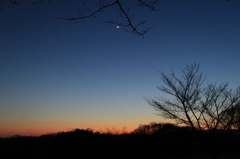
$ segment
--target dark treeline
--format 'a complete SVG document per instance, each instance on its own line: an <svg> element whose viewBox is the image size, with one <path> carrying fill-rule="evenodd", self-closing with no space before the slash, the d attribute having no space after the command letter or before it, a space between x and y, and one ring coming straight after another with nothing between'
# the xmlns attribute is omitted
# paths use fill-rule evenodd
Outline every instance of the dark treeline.
<svg viewBox="0 0 240 159"><path fill-rule="evenodd" d="M239 154L240 139L236 136L235 131L224 136L219 137L216 141L218 143L211 143L211 136L207 131L197 132L188 127L180 127L176 125L167 123L151 123L148 125L141 125L131 133L120 134L116 135L108 132L106 133L95 132L90 129L76 129L71 131L55 134L48 134L37 137L25 137L2 139L0 141L1 156L6 156L6 158L37 158L41 159L48 158L91 158L95 157L114 158L128 158L132 157L137 158L142 157L153 158L168 158L175 157L211 155L213 149L217 149L218 154Z"/></svg>

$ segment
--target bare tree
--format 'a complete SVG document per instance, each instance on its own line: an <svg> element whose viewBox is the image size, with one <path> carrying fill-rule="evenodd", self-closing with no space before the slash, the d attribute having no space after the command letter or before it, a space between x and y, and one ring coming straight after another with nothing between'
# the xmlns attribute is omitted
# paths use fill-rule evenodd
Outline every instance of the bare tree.
<svg viewBox="0 0 240 159"><path fill-rule="evenodd" d="M223 83L219 85L213 83L209 83L205 85L205 77L199 70L200 65L195 63L194 63L190 65L187 64L186 66L182 71L182 77L177 77L173 71L168 75L162 72L160 77L165 85L159 86L158 89L162 92L174 98L170 98L172 99L160 97L146 99L148 103L152 106L158 111L160 115L168 119L173 119L180 123L184 124L191 127L195 130L208 130L212 134L216 134L217 129L221 129L222 136L227 130L234 128L234 124L238 120L236 117L236 113L230 113L235 111L236 106L240 101L240 86L234 92L232 89L228 89L228 83ZM225 116L228 115L228 118Z"/></svg>

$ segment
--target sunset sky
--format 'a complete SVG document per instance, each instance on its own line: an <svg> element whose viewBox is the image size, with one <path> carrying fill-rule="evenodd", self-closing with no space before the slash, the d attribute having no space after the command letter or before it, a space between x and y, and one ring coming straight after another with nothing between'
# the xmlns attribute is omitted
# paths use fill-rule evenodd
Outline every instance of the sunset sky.
<svg viewBox="0 0 240 159"><path fill-rule="evenodd" d="M186 63L200 62L202 72L207 75L207 82L229 82L231 89L240 85L240 0L160 0L156 5L160 10L156 12L151 11L146 8L135 7L137 0L122 0L124 9L130 7L130 14L135 14L134 24L138 24L139 20L148 20L143 26L148 27L154 26L143 38L126 32L114 25L102 22L109 20L122 21L118 9L114 6L97 15L97 18L90 18L83 21L65 21L57 18L78 15L78 10L88 13L81 0L54 0L50 3L44 2L34 5L29 0L18 5L12 5L8 2L2 2L0 6L0 118L0 137L10 136L15 134L36 136L40 134L71 130L75 128L101 130L112 128L121 129L125 127L130 131L137 128L139 124L147 124L151 122L167 122L160 117L156 115L156 111L146 103L144 97L163 96L156 87L162 84L158 71L169 72L171 68L178 74ZM89 8L95 9L100 6L98 0L85 1ZM112 1L106 0L105 3Z"/></svg>

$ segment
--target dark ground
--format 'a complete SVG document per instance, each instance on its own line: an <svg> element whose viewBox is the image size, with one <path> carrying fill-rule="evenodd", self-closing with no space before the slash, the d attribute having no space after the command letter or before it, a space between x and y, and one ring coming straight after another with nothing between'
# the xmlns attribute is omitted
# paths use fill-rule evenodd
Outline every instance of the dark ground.
<svg viewBox="0 0 240 159"><path fill-rule="evenodd" d="M214 140L210 135L206 133L182 132L176 132L161 134L157 133L149 135L137 134L129 134L117 135L94 133L94 131L77 129L76 130L56 135L43 135L39 137L25 137L10 139L0 139L0 146L1 156L7 156L3 158L33 158L37 159L70 158L93 158L97 157L110 158L146 158L174 158L194 156L212 156L213 153L220 155L228 155L239 154L240 141L232 136L231 135Z"/></svg>

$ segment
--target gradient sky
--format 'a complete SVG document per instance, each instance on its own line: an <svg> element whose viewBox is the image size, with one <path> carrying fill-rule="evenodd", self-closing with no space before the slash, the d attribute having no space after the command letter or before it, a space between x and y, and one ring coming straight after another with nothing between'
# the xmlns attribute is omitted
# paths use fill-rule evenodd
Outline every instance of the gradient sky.
<svg viewBox="0 0 240 159"><path fill-rule="evenodd" d="M80 0L54 0L50 3L45 2L33 5L28 1L19 5L12 5L7 2L2 3L0 15L0 137L9 136L16 134L34 136L46 133L71 130L75 128L91 128L95 130L103 130L114 127L118 129L125 127L130 131L137 128L139 124L147 124L152 121L159 122L167 122L160 117L156 115L156 111L148 105L144 98L163 95L155 88L161 84L159 71L169 72L172 68L177 74L186 63L199 62L203 73L207 75L207 81L220 83L227 81L233 89L240 85L240 0L227 1L223 0L160 0L157 5L160 10L156 12L149 11L145 8L137 7L130 8L130 13L136 13L135 23L139 20L147 20L146 27L154 25L153 29L142 38L116 28L116 25L103 23L104 20L113 20L120 21L119 12L115 7L109 9L98 15L96 19L91 18L81 22L59 20L57 17L64 17L77 15L79 9L85 9ZM89 8L97 8L100 4L93 0L87 1ZM136 1L123 0L125 8L135 5Z"/></svg>

